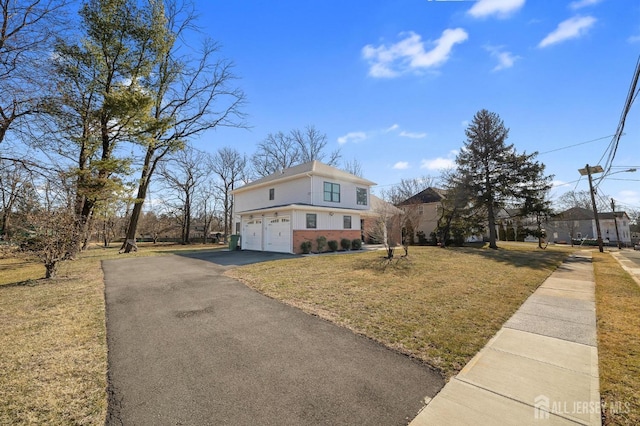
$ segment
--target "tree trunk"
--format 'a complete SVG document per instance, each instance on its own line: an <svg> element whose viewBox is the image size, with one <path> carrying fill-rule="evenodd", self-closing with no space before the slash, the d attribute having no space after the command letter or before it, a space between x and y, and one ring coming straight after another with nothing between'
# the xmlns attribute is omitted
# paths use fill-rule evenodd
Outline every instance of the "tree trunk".
<svg viewBox="0 0 640 426"><path fill-rule="evenodd" d="M156 160L152 162L152 158L155 152L155 148L149 147L145 156L144 166L143 166L137 195L127 229L125 240L120 250L126 253L130 253L132 249L138 249L131 241L135 242L137 231L137 227L150 182L150 179L157 163Z"/></svg>
<svg viewBox="0 0 640 426"><path fill-rule="evenodd" d="M45 264L46 271L45 276L46 279L49 279L56 278L57 274L58 264L57 266L57 261L53 260L51 261L47 261Z"/></svg>
<svg viewBox="0 0 640 426"><path fill-rule="evenodd" d="M497 249L496 239L495 218L494 207L492 202L488 204L488 216L489 238L489 247L492 249Z"/></svg>

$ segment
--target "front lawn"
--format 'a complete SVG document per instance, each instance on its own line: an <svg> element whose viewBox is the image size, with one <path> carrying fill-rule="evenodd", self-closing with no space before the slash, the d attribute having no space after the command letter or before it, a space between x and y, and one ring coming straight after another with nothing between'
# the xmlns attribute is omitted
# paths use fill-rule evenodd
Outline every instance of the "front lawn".
<svg viewBox="0 0 640 426"><path fill-rule="evenodd" d="M496 251L485 248L461 248L411 247L409 259L395 260L389 266L380 260L384 252L365 252L307 257L250 265L228 271L228 275L240 279L248 285L269 296L335 322L378 341L394 349L417 358L442 372L446 378L452 377L481 349L503 324L571 252L560 247L541 250L533 244L517 244L501 243L501 249Z"/></svg>
<svg viewBox="0 0 640 426"><path fill-rule="evenodd" d="M594 253L594 268L596 280L596 305L598 332L598 351L600 378L600 391L603 404L604 425L640 425L640 288L611 255Z"/></svg>

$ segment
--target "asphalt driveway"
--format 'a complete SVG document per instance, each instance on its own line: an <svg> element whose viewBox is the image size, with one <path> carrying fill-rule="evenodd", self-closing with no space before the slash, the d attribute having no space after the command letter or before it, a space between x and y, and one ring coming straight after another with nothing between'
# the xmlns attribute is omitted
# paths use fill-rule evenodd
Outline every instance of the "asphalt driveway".
<svg viewBox="0 0 640 426"><path fill-rule="evenodd" d="M389 350L370 340L257 293L237 281L222 275L225 270L237 265L276 258L280 255L240 252L210 252L190 255L110 260L103 263L106 284L107 334L109 354L109 394L108 425L226 425L310 425L319 424L342 425L405 425L421 410L425 396L433 397L444 384L441 377L420 363Z"/></svg>

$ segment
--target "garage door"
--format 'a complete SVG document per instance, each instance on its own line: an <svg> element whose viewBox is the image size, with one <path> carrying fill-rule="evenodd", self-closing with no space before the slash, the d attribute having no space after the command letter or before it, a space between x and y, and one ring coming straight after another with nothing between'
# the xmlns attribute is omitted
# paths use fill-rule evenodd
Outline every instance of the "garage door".
<svg viewBox="0 0 640 426"><path fill-rule="evenodd" d="M262 219L252 219L244 223L241 245L243 250L262 250Z"/></svg>
<svg viewBox="0 0 640 426"><path fill-rule="evenodd" d="M265 219L267 224L266 235L266 246L264 250L274 252L283 252L287 253L291 252L291 223L289 217L273 217Z"/></svg>

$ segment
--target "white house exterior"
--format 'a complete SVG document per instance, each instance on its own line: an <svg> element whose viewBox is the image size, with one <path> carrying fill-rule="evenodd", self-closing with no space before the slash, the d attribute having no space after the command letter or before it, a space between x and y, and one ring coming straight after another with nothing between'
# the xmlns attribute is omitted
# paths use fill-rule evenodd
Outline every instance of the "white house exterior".
<svg viewBox="0 0 640 426"><path fill-rule="evenodd" d="M236 233L240 234L240 245L243 250L251 250L293 253L301 253L300 245L304 241L311 241L314 248L318 237L323 236L330 240L352 239L361 238L361 216L370 210L371 195L370 189L375 183L317 161L313 161L292 167L252 182L233 191L234 201L234 219Z"/></svg>

